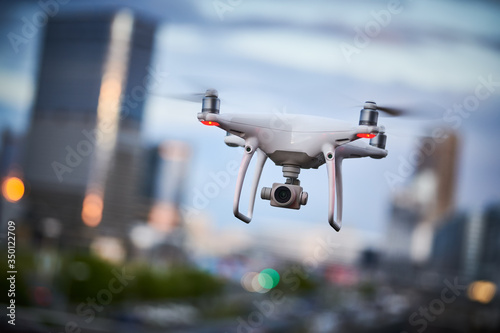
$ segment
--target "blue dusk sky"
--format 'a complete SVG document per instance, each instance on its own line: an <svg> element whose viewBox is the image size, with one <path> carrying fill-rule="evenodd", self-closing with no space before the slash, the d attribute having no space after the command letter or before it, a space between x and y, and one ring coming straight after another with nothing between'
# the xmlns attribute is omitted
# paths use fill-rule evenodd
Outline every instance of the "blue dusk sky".
<svg viewBox="0 0 500 333"><path fill-rule="evenodd" d="M223 142L225 131L200 125L196 117L201 105L157 96L171 93L202 92L209 87L218 88L222 99L221 112L305 114L339 119L357 124L361 104L366 100L373 100L382 105L400 106L427 105L426 114L432 114L431 121L418 118L380 118L378 123L387 126L389 156L382 160L362 159L344 161L344 225L375 234L378 241L382 239L389 217L389 209L394 187L386 179L388 173L398 174L398 169L417 147L419 136L436 127L454 127L459 136L459 148L456 197L457 208L463 210L475 209L500 200L500 163L498 130L500 123L500 5L492 1L339 1L323 0L159 1L73 1L61 6L60 12L97 11L122 4L160 22L155 46L154 67L169 73L168 77L149 97L144 113L143 138L147 145L171 139L188 141L192 146L193 155L185 198L185 207L193 207L193 198L212 180L210 175L222 172L230 173L230 183L222 188L202 212L220 228L250 228L232 216L232 205L236 176L227 167L241 160L241 151L226 146ZM23 23L20 18L39 10L35 2L28 1L2 16L7 19L2 28L0 75L0 118L3 127L10 127L21 133L26 130L35 88L36 68L43 30L15 54L6 36L9 31L19 30ZM309 194L309 203L299 211L272 208L258 197L251 227L260 232L272 227L300 230L309 226L333 232L327 221L327 184L326 171L323 165L317 170L303 170L300 177L302 186ZM259 186L267 186L283 181L281 169L268 160ZM459 111L460 105L471 103L479 91L482 98L477 105Z"/></svg>

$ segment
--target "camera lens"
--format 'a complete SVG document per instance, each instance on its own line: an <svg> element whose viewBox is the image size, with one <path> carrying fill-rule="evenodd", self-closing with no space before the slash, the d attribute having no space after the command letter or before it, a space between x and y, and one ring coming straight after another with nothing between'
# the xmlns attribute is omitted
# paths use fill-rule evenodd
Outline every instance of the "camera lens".
<svg viewBox="0 0 500 333"><path fill-rule="evenodd" d="M284 186L280 186L275 190L274 197L276 201L283 204L288 202L291 199L292 195L291 191L288 187Z"/></svg>

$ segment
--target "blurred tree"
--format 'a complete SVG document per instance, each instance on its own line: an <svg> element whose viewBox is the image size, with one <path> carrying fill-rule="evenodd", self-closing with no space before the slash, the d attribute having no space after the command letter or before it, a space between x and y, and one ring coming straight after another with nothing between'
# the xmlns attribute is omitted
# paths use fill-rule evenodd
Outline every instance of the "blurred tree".
<svg viewBox="0 0 500 333"><path fill-rule="evenodd" d="M178 266L161 273L154 272L144 268L137 271L137 276L132 285L134 297L138 300L158 300L172 298L194 298L198 297L215 295L222 291L223 282L217 279L205 272L189 267Z"/></svg>

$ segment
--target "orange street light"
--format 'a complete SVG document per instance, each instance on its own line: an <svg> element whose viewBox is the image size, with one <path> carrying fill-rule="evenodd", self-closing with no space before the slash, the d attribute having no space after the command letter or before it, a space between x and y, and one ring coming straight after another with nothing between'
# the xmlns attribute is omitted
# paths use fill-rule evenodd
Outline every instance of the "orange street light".
<svg viewBox="0 0 500 333"><path fill-rule="evenodd" d="M5 199L10 202L16 202L20 200L23 196L25 192L25 187L23 182L20 178L16 177L9 177L4 180L4 181L2 185L2 193Z"/></svg>

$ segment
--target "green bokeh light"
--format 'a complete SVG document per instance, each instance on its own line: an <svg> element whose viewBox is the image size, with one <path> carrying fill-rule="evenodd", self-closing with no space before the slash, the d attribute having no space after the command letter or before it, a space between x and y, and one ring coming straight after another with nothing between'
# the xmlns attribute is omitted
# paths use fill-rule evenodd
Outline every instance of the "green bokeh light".
<svg viewBox="0 0 500 333"><path fill-rule="evenodd" d="M259 275L258 278L259 283L262 287L267 289L271 289L277 286L279 282L280 278L280 277L279 273L275 270L270 268L265 268L267 269L262 270Z"/></svg>

